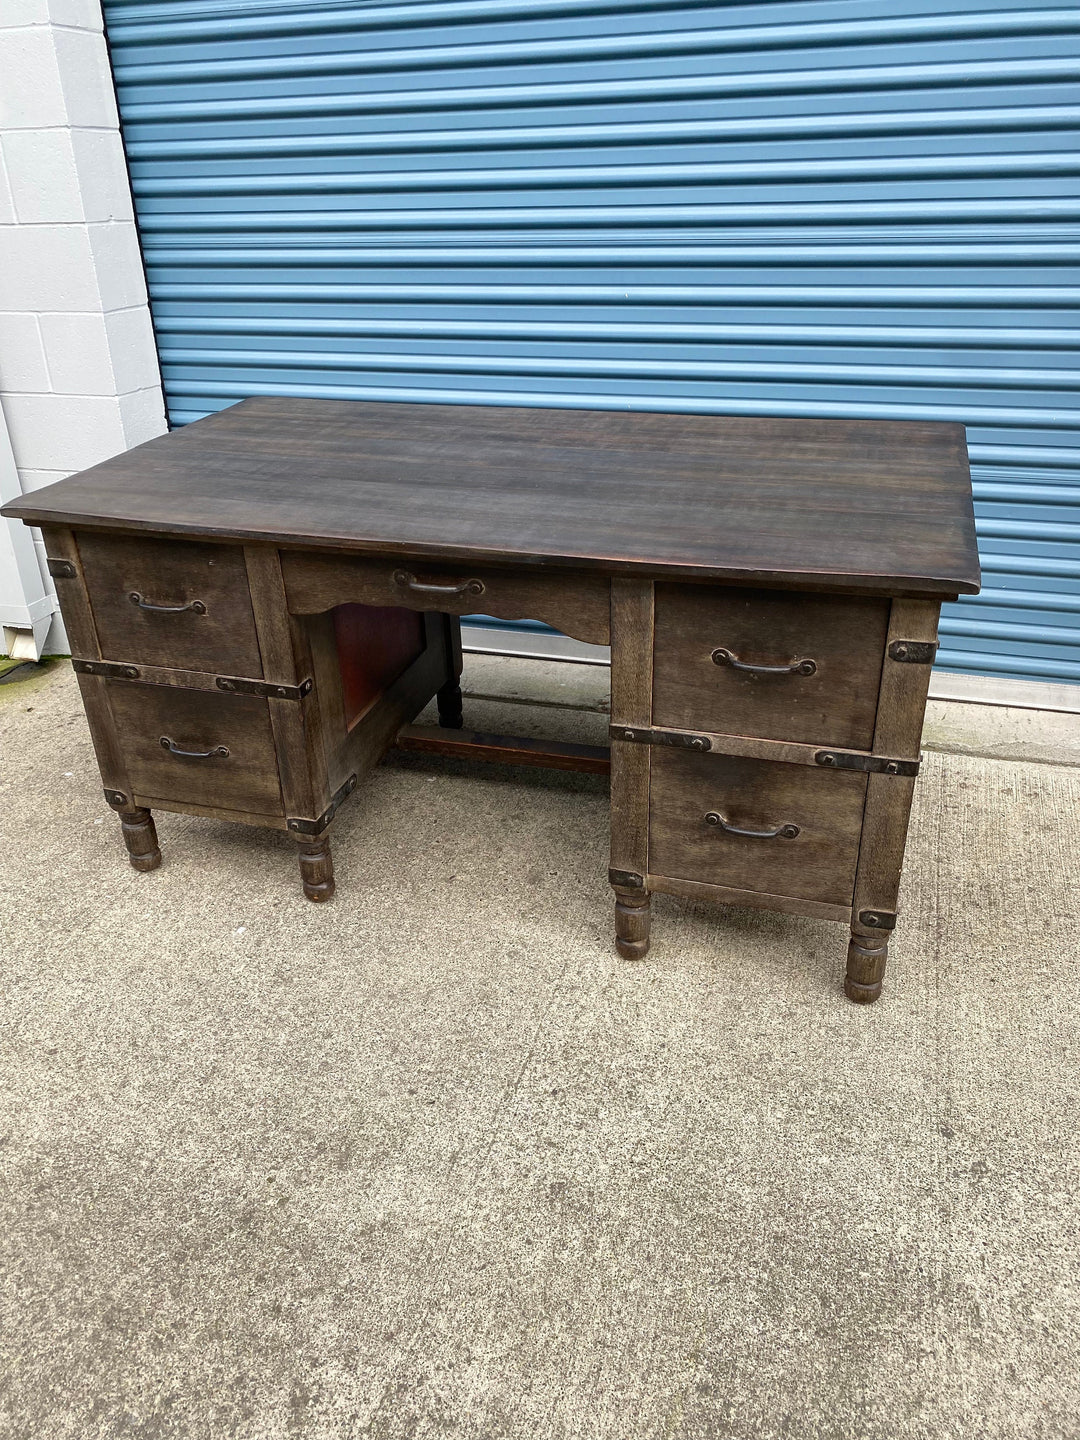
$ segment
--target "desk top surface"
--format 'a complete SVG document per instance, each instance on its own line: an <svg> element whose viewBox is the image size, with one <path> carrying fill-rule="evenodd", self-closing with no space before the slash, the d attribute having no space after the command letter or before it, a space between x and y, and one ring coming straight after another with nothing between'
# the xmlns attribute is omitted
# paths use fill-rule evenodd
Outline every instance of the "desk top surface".
<svg viewBox="0 0 1080 1440"><path fill-rule="evenodd" d="M11 502L1 513L33 523L278 543L287 546L415 556L452 561L573 566L598 571L938 596L977 591L980 582L964 431L960 424L706 416L663 413L356 402L257 397Z"/></svg>

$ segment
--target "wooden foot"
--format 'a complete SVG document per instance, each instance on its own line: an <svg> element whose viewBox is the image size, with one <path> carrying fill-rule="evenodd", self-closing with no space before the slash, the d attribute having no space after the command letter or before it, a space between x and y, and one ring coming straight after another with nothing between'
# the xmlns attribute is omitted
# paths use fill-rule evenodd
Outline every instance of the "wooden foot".
<svg viewBox="0 0 1080 1440"><path fill-rule="evenodd" d="M617 890L615 910L616 950L624 959L639 960L644 958L648 952L650 940L650 894L646 891Z"/></svg>
<svg viewBox="0 0 1080 1440"><path fill-rule="evenodd" d="M461 729L463 725L463 697L457 678L453 678L439 689L436 697L438 710L439 724L442 728Z"/></svg>
<svg viewBox="0 0 1080 1440"><path fill-rule="evenodd" d="M888 952L888 935L877 934L869 936L852 932L849 945L845 991L848 998L855 1003L868 1004L877 1000L881 993Z"/></svg>
<svg viewBox="0 0 1080 1440"><path fill-rule="evenodd" d="M334 893L335 885L329 836L325 834L318 837L305 837L298 840L298 857L304 893L310 901L321 902L330 900Z"/></svg>
<svg viewBox="0 0 1080 1440"><path fill-rule="evenodd" d="M162 858L158 843L155 826L150 810L140 807L118 812L131 866L141 872L152 871L160 866Z"/></svg>

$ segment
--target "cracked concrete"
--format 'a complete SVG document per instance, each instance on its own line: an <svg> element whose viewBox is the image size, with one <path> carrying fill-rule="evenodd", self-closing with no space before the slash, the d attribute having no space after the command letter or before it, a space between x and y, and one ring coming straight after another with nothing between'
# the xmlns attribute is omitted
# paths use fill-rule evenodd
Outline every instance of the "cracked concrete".
<svg viewBox="0 0 1080 1440"><path fill-rule="evenodd" d="M1065 1440L1080 1434L1078 967L1080 769L929 752L917 796L899 926L883 1001L863 1010L843 999L844 930L828 923L657 897L654 954L633 966L612 954L604 784L590 778L391 759L347 805L335 827L338 897L321 908L302 899L287 837L178 816L158 817L165 865L151 876L131 871L101 791L72 675L65 666L0 690L5 895L0 1096L0 1434L13 1440L192 1440L434 1436L686 1440ZM523 730L552 723L537 708L470 700L479 727ZM605 717L589 710L559 712L559 732L589 738ZM490 673L471 663L467 684L490 694Z"/></svg>

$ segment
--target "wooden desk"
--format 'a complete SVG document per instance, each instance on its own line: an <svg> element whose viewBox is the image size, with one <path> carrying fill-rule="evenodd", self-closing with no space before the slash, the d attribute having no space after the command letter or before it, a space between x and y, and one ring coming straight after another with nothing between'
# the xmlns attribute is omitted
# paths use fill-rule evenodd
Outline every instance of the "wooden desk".
<svg viewBox="0 0 1080 1440"><path fill-rule="evenodd" d="M611 882L616 894L616 946L626 958L643 958L649 945L649 896L653 890L834 919L851 925L846 994L863 1003L879 996L896 901L940 602L980 587L964 433L961 425L776 419L255 398L14 502L2 514L42 526L109 804L118 812L133 866L150 871L161 862L151 811L159 807L283 829L297 837L305 894L322 901L334 892L328 828L343 800L434 694L447 731L461 727L459 618L464 613L539 619L582 641L611 645ZM535 761L528 748L446 737L460 751ZM557 746L543 760L598 769L607 758ZM405 731L407 744L440 749L439 739Z"/></svg>

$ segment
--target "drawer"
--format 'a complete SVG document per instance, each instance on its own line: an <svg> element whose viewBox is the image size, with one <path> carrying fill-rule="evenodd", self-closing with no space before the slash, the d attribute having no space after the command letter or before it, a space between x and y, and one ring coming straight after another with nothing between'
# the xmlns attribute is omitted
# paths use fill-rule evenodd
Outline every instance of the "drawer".
<svg viewBox="0 0 1080 1440"><path fill-rule="evenodd" d="M235 546L155 539L133 539L82 532L76 537L103 658L160 666L259 678L263 673L242 548Z"/></svg>
<svg viewBox="0 0 1080 1440"><path fill-rule="evenodd" d="M132 790L138 797L257 814L283 814L283 806L267 700L261 698L110 680L108 689L119 745ZM195 753L178 754L161 743L166 738L176 750Z"/></svg>
<svg viewBox="0 0 1080 1440"><path fill-rule="evenodd" d="M281 558L289 608L294 613L317 613L349 602L377 607L392 606L457 615L483 614L509 620L528 619L542 620L576 639L597 645L610 642L610 583L607 577L568 570L531 571L524 569L505 571L485 567L453 565L411 558L380 558L323 556L284 551Z"/></svg>
<svg viewBox="0 0 1080 1440"><path fill-rule="evenodd" d="M886 641L890 602L882 599L701 586L656 585L653 723L662 726L867 750L872 747L879 685ZM725 651L722 664L713 655Z"/></svg>
<svg viewBox="0 0 1080 1440"><path fill-rule="evenodd" d="M867 779L861 772L823 771L815 767L712 754L701 755L656 746L651 753L649 872L656 875L845 906L852 902ZM730 833L724 826L764 833L784 827L798 827L794 837L760 838Z"/></svg>

